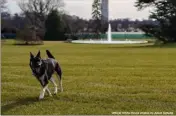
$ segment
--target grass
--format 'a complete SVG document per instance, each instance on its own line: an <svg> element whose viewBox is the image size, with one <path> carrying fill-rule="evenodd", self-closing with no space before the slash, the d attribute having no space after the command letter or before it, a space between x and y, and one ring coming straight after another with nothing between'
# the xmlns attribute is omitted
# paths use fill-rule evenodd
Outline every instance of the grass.
<svg viewBox="0 0 176 116"><path fill-rule="evenodd" d="M94 114L98 115L101 114L110 114L113 112L173 112L176 114L176 47L156 47L140 45L97 45L75 44L56 42L47 42L43 45L37 46L17 46L13 45L7 41L2 46L2 56L1 97L1 114L16 115L32 115L39 114L37 115L68 114ZM63 83L64 91L63 93L59 93L55 96L51 97L46 96L44 100L38 101L39 93L41 89L40 85L32 75L29 66L29 52L31 51L36 54L40 48L43 57L45 57L45 50L48 49L52 52L59 62L63 70ZM53 91L53 86L49 83L49 88Z"/></svg>

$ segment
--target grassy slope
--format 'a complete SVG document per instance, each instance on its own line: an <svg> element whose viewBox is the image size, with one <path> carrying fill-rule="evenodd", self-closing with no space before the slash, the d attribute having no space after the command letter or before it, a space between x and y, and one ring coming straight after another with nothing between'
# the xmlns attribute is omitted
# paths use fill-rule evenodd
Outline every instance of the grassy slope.
<svg viewBox="0 0 176 116"><path fill-rule="evenodd" d="M175 53L176 48L142 47L124 47L117 45L93 45L60 43L58 42L48 42L41 46L23 46L3 45L2 48L2 93L1 97L2 103L1 109L2 114L70 114L111 114L111 112L124 112L122 111L131 112L176 112L176 51ZM45 57L45 49L49 49L59 61L63 69L63 82L64 92L52 97L45 97L45 99L41 101L37 100L41 88L39 84L31 74L29 66L29 52L31 51L35 53L40 49L43 57ZM53 90L53 87L50 83L49 87Z"/></svg>

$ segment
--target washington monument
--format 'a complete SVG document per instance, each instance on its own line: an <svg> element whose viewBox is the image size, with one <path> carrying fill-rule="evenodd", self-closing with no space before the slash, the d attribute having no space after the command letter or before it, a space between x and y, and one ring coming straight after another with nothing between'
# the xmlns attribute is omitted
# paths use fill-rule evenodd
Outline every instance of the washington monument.
<svg viewBox="0 0 176 116"><path fill-rule="evenodd" d="M101 0L101 9L102 17L102 21L109 22L109 0Z"/></svg>

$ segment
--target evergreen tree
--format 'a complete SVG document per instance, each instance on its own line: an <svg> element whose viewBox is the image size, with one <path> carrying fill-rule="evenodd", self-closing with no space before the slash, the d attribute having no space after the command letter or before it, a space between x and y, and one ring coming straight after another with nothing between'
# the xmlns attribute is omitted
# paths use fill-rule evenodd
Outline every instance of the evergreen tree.
<svg viewBox="0 0 176 116"><path fill-rule="evenodd" d="M94 31L96 34L96 38L99 39L100 39L101 25L101 5L100 0L94 0L94 1L92 5L92 17L94 21L95 26L95 30Z"/></svg>
<svg viewBox="0 0 176 116"><path fill-rule="evenodd" d="M67 39L65 37L65 29L66 31L64 21L62 21L61 16L60 16L58 11L56 10L52 10L49 14L45 23L46 32L45 33L45 40L53 40L57 41L59 40L63 40Z"/></svg>

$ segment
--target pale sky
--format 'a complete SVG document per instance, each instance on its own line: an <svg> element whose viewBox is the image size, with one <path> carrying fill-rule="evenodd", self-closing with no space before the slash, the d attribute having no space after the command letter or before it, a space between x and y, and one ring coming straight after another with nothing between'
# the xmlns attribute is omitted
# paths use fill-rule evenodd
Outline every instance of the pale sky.
<svg viewBox="0 0 176 116"><path fill-rule="evenodd" d="M110 19L126 18L135 19L147 19L149 15L149 11L152 9L150 8L140 11L137 11L137 8L135 7L134 6L136 0L109 0L109 15ZM86 19L90 19L91 17L91 13L93 0L64 0L65 6L64 10L71 15L76 15L82 18ZM16 2L16 0L8 0L8 5L7 3L8 8L12 14L20 12L20 10Z"/></svg>

